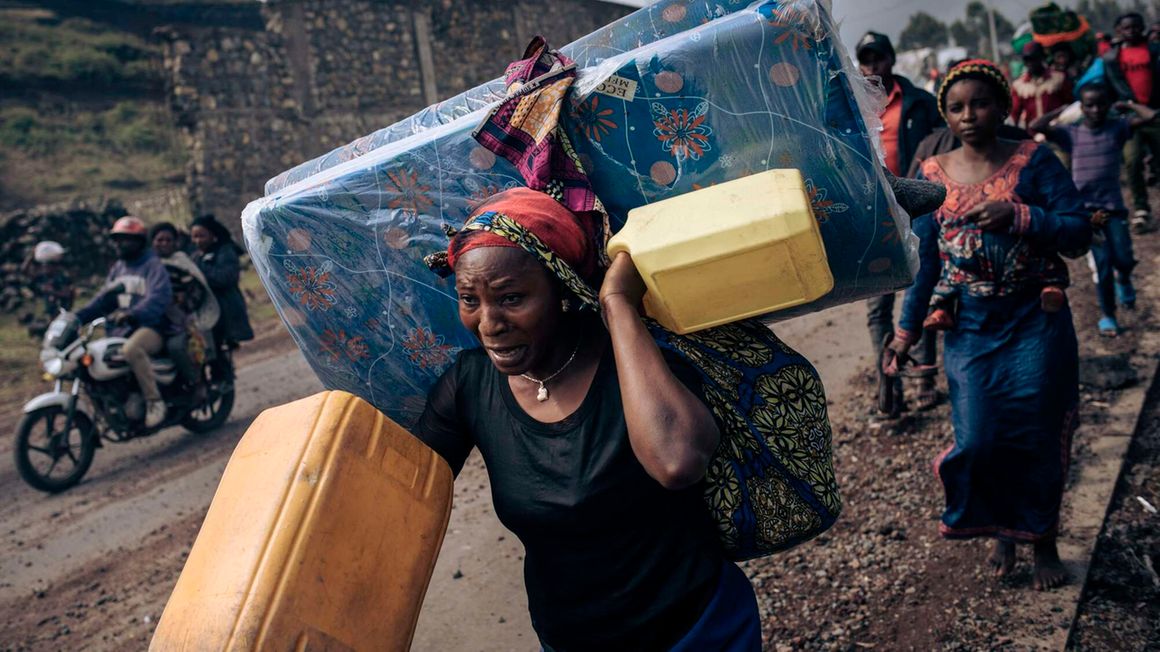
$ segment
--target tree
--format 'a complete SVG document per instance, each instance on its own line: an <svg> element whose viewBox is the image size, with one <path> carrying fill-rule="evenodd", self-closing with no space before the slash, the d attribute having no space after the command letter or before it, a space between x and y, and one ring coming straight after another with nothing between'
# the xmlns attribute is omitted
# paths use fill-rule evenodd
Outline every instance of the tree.
<svg viewBox="0 0 1160 652"><path fill-rule="evenodd" d="M974 0L967 5L965 18L952 23L949 29L950 33L956 44L967 49L971 56L991 56L990 37L990 31L987 6L977 0ZM997 40L1001 46L1006 45L1009 50L1009 43L1015 32L1015 26L1005 17L1000 12L996 11L994 16Z"/></svg>
<svg viewBox="0 0 1160 652"><path fill-rule="evenodd" d="M1153 0L1152 5L1153 12L1149 12L1142 0L1126 0L1122 2L1115 0L1080 0L1075 9L1076 13L1087 18L1093 30L1108 33L1113 33L1115 19L1121 15L1130 12L1140 13L1146 17L1151 13L1155 15L1158 3Z"/></svg>
<svg viewBox="0 0 1160 652"><path fill-rule="evenodd" d="M938 48L946 45L948 41L948 29L947 25L925 12L920 11L911 16L908 23L901 33L898 44L901 51L923 48Z"/></svg>

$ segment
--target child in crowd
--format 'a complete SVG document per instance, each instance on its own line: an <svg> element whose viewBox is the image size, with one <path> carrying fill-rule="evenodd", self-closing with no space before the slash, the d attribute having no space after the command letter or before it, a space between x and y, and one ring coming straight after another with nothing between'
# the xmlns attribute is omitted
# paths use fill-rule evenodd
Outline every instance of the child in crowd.
<svg viewBox="0 0 1160 652"><path fill-rule="evenodd" d="M1050 122L1062 112L1062 108L1045 114L1031 124L1031 129L1040 133L1071 155L1073 179L1084 203L1085 209L1092 211L1094 234L1091 250L1096 263L1098 296L1102 314L1098 327L1101 335L1115 337L1120 330L1116 317L1117 302L1129 310L1135 305L1135 290L1131 281L1131 271L1135 265L1128 222L1128 211L1124 202L1120 184L1123 146L1131 139L1133 130L1152 121L1157 111L1134 101L1113 103L1110 88L1094 82L1081 88L1080 97L1083 120L1077 124L1051 127ZM1121 112L1131 112L1128 117L1108 116L1112 107Z"/></svg>
<svg viewBox="0 0 1160 652"><path fill-rule="evenodd" d="M1106 81L1112 101L1129 100L1160 110L1160 44L1150 43L1147 37L1144 17L1135 11L1118 17L1115 24L1118 43L1103 55ZM1131 225L1137 234L1148 232L1153 228L1145 178L1145 156L1148 151L1155 152L1160 151L1160 123L1142 125L1135 130L1124 154L1129 193L1132 203Z"/></svg>

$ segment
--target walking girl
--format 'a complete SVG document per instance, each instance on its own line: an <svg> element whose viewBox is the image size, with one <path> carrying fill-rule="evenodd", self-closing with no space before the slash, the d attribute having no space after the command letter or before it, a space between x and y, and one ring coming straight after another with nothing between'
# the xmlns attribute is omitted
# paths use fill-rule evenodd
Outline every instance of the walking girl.
<svg viewBox="0 0 1160 652"><path fill-rule="evenodd" d="M998 576L1008 575L1016 564L1016 543L1033 544L1035 588L1052 589L1068 579L1056 547L1060 506L1078 403L1078 352L1072 317L1063 292L1069 281L1064 257L1084 255L1091 241L1091 227L1069 173L1049 149L1030 141L1007 141L996 136L1011 107L1011 93L1003 73L989 61L971 59L952 68L938 91L938 106L963 147L925 160L920 177L945 185L948 197L940 209L914 221L920 239L920 270L914 286L907 292L899 328L883 357L884 372L896 374L920 333L933 293L947 327L944 359L951 401L955 443L935 460L935 470L945 489L946 505L939 531L949 539L988 537L996 540L989 561Z"/></svg>

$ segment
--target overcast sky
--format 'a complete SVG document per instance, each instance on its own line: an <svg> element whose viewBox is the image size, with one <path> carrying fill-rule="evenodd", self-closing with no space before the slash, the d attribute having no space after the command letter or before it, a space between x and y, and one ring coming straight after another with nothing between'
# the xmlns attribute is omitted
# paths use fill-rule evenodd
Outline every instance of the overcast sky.
<svg viewBox="0 0 1160 652"><path fill-rule="evenodd" d="M924 11L947 23L963 16L969 0L832 0L834 16L838 19L843 41L850 50L862 34L869 30L881 31L895 40L911 15L918 11ZM993 0L995 8L1016 25L1023 23L1033 8L1046 4L1046 0ZM630 6L642 6L650 4L652 0L608 0ZM1055 0L1058 5L1072 8L1079 0Z"/></svg>

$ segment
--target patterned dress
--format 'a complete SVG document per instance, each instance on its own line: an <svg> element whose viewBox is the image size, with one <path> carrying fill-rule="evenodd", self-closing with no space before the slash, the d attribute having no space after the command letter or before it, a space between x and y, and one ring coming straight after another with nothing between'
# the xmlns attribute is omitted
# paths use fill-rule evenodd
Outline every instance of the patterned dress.
<svg viewBox="0 0 1160 652"><path fill-rule="evenodd" d="M1055 536L1078 402L1078 350L1070 309L1049 313L1040 308L1039 292L1046 286L1067 287L1067 267L1060 255L1080 256L1090 244L1091 228L1068 172L1049 149L1026 140L1000 169L980 183L962 184L950 178L935 157L924 162L920 176L947 186L947 200L937 212L914 221L920 240L920 269L914 285L906 294L899 335L916 339L936 285L960 299L956 328L946 333L944 359L951 400L955 443L935 459L935 472L945 487L946 505L939 531L947 538L990 536L1013 541L1037 541ZM1010 201L1016 205L1016 218L1008 233L983 232L962 216L973 207L986 200Z"/></svg>

